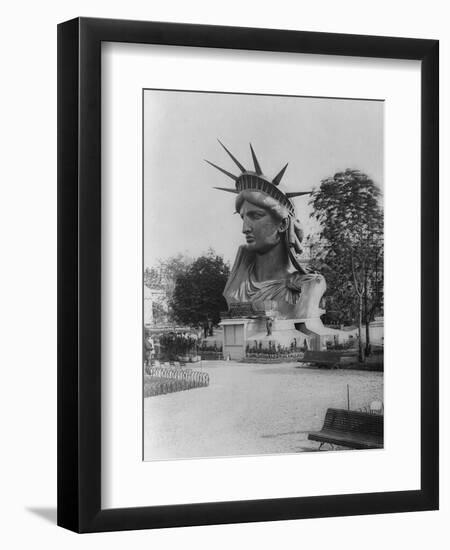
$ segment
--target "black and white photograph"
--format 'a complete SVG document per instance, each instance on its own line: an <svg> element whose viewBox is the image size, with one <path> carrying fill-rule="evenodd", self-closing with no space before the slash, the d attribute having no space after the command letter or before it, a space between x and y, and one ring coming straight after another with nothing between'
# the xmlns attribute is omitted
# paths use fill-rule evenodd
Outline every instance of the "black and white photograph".
<svg viewBox="0 0 450 550"><path fill-rule="evenodd" d="M383 0L371 5L360 1L282 2L171 0L161 2L86 0L36 3L28 0L3 5L2 167L2 388L1 547L10 550L43 546L48 550L134 549L205 550L303 548L361 550L389 549L398 539L409 550L419 550L448 538L450 515L450 345L450 282L450 39L447 4L439 0L404 3Z"/></svg>
<svg viewBox="0 0 450 550"><path fill-rule="evenodd" d="M143 457L144 461L305 453L310 452L383 449L384 442L384 101L367 99L246 94L144 88L142 97L143 127Z"/></svg>

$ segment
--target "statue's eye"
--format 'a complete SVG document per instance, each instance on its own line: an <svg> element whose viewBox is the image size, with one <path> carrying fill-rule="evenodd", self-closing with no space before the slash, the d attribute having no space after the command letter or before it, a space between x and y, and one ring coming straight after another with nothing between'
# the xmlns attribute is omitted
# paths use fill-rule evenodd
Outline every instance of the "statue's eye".
<svg viewBox="0 0 450 550"><path fill-rule="evenodd" d="M264 215L264 213L258 212L250 212L249 215L250 218L253 219L259 219L263 217Z"/></svg>

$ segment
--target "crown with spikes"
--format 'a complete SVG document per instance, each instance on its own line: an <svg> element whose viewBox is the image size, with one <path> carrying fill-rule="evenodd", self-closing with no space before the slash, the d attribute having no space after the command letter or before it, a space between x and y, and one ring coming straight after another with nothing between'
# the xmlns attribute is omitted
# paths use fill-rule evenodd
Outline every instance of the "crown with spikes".
<svg viewBox="0 0 450 550"><path fill-rule="evenodd" d="M214 187L216 189L237 194L244 190L260 191L270 196L287 208L291 216L295 216L295 209L294 205L290 199L294 197L310 194L310 191L283 193L278 187L288 165L287 163L275 177L271 180L262 173L261 167L251 144L250 147L255 171L248 171L233 155L223 144L219 139L220 144L234 162L242 172L238 177L206 159L206 162L235 181L235 188L230 188Z"/></svg>

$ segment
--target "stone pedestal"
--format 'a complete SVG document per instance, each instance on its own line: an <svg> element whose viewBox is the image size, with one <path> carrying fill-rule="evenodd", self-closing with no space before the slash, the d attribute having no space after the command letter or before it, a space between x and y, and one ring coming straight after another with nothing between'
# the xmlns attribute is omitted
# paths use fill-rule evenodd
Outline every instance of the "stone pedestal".
<svg viewBox="0 0 450 550"><path fill-rule="evenodd" d="M260 347L266 349L271 346L289 348L295 343L297 349L307 344L308 349L320 351L326 348L326 341L333 337L333 333L338 332L324 326L320 318L312 319L273 319L271 335L267 335L267 327L265 318L256 319L252 318L233 318L224 320L220 323L223 328L223 352L224 358L229 358L233 360L241 360L245 358L247 347L254 349Z"/></svg>

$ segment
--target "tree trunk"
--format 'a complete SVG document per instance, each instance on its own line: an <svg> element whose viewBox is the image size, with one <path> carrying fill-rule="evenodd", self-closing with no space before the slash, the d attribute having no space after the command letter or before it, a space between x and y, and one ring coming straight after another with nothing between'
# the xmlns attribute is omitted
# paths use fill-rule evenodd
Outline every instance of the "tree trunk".
<svg viewBox="0 0 450 550"><path fill-rule="evenodd" d="M362 340L362 316L363 304L362 295L359 295L359 318L358 329L359 351L359 361L361 362L365 362L365 357L363 345Z"/></svg>
<svg viewBox="0 0 450 550"><path fill-rule="evenodd" d="M369 317L367 317L365 323L365 332L366 336L365 351L365 355L367 356L371 355L371 351L370 334L370 326Z"/></svg>
<svg viewBox="0 0 450 550"><path fill-rule="evenodd" d="M358 328L358 334L359 356L359 362L365 362L364 350L362 340L362 321L363 299L363 289L361 289L357 279L353 254L351 258L352 266L352 270L355 290L357 294L358 298L359 311Z"/></svg>
<svg viewBox="0 0 450 550"><path fill-rule="evenodd" d="M364 298L365 332L366 337L365 350L365 356L369 356L371 352L370 337L369 325L370 321L370 313L368 310L368 288L367 290L368 284L367 271L365 271L364 282Z"/></svg>

